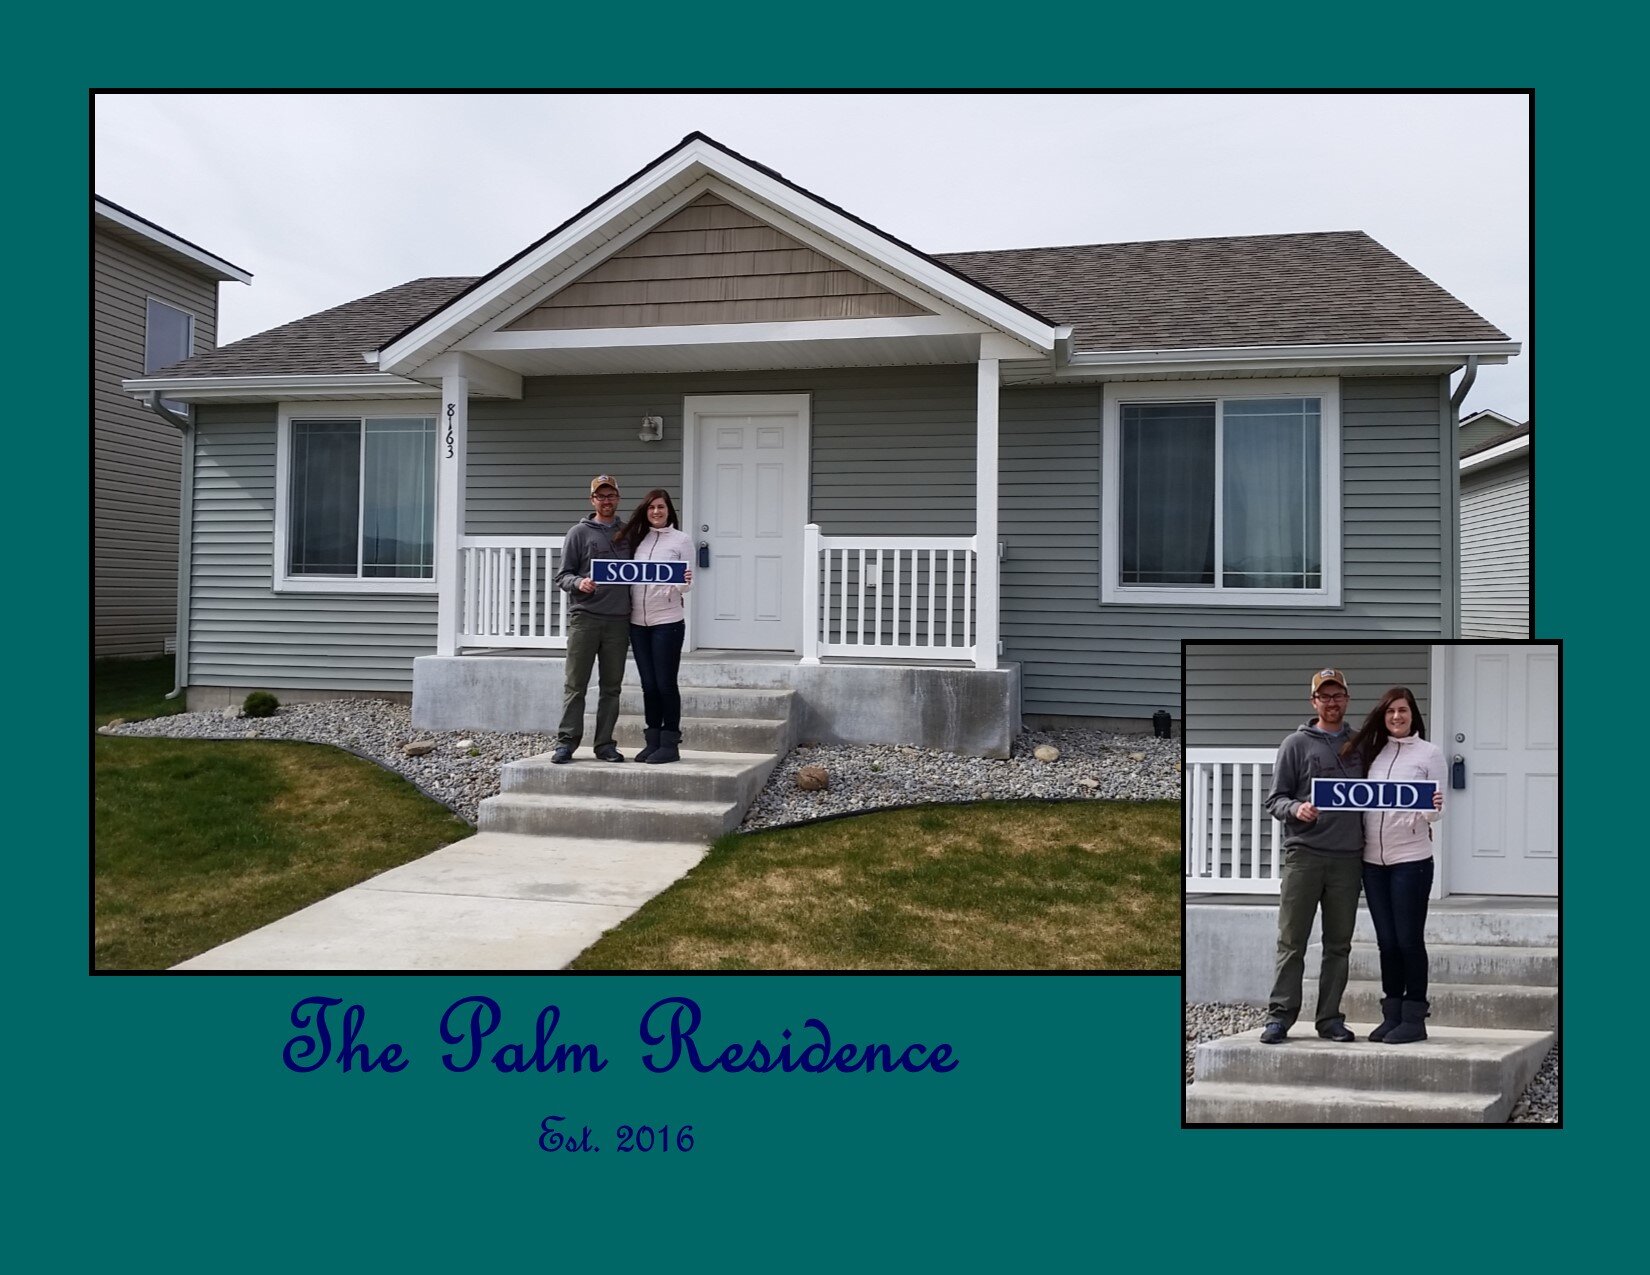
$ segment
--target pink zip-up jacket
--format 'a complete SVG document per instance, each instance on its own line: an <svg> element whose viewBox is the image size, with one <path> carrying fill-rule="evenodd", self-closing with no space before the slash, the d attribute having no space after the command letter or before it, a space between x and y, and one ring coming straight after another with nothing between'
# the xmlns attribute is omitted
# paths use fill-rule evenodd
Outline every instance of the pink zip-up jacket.
<svg viewBox="0 0 1650 1275"><path fill-rule="evenodd" d="M1441 811L1423 811L1364 811L1364 862L1383 866L1423 860L1432 856L1431 824L1441 815ZM1441 749L1417 735L1390 738L1369 768L1368 778L1374 780L1427 780L1438 784L1438 791L1445 792L1445 764Z"/></svg>
<svg viewBox="0 0 1650 1275"><path fill-rule="evenodd" d="M654 626L684 621L685 613L682 599L691 586L684 585L631 585L631 624ZM678 529L666 527L661 529L650 529L636 548L632 556L634 560L673 560L693 564L693 546L690 536Z"/></svg>

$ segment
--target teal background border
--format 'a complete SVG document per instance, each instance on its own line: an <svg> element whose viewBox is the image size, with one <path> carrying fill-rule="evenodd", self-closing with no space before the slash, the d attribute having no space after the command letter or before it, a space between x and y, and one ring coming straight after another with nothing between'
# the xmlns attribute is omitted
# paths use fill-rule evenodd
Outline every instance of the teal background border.
<svg viewBox="0 0 1650 1275"><path fill-rule="evenodd" d="M1514 8L1452 18L1438 10L1253 10L1200 23L1195 8L1141 13L834 8L743 22L732 7L659 18L645 7L566 15L544 8L343 13L180 7L161 18L32 15L15 23L10 107L12 271L9 514L15 569L37 603L13 620L13 792L10 1089L23 1191L18 1235L94 1261L161 1260L170 1269L603 1263L616 1266L927 1267L1314 1262L1353 1270L1436 1258L1552 1262L1578 1239L1609 1256L1645 1119L1620 1036L1637 1027L1625 941L1637 881L1638 822L1578 800L1575 777L1606 760L1601 740L1630 734L1643 632L1620 547L1643 544L1625 481L1643 471L1628 343L1643 301L1642 213L1631 42L1593 29L1535 30ZM85 620L88 87L600 85L1265 86L1533 87L1537 90L1538 637L1565 639L1565 1128L1482 1131L1181 1130L1178 978L239 978L87 977ZM746 1040L821 1016L840 1039L949 1040L962 1063L950 1076L648 1076L634 1028L644 1007L667 993L696 996L711 1034ZM600 1041L614 1062L601 1076L447 1075L435 1027L447 1003L478 991L494 996L522 1031L545 1002L560 1005L568 1035ZM365 1003L369 1038L405 1042L414 1064L402 1075L290 1074L279 1060L293 1002L316 993ZM554 1111L582 1123L693 1122L699 1142L690 1156L545 1156L534 1146L539 1118ZM1523 191L1438 190L1438 199L1523 198ZM1439 147L1471 149L1473 137L1438 137Z"/></svg>

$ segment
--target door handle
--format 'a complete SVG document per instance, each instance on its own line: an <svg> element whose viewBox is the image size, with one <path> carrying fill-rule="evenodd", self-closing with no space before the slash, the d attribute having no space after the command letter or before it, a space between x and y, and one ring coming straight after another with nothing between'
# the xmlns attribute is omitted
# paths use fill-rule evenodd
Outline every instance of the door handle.
<svg viewBox="0 0 1650 1275"><path fill-rule="evenodd" d="M697 564L700 569L707 569L710 563L710 548L707 541L700 541L697 551Z"/></svg>
<svg viewBox="0 0 1650 1275"><path fill-rule="evenodd" d="M1451 787L1456 790L1463 790L1467 787L1465 761L1462 755L1458 754L1454 756L1451 771Z"/></svg>

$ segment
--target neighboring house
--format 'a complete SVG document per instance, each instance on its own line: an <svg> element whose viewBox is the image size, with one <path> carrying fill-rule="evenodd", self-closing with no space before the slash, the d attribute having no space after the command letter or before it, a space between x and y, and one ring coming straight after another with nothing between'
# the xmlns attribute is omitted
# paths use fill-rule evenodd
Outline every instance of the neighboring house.
<svg viewBox="0 0 1650 1275"><path fill-rule="evenodd" d="M194 403L192 619L181 664L192 704L222 703L256 686L292 695L413 692L414 720L429 726L542 730L554 726L563 622L551 578L563 531L585 512L589 476L613 472L631 501L656 484L672 489L707 560L690 595L689 647L733 682L793 685L809 703L805 736L918 740L971 752L1001 751L1021 720L1147 723L1156 709L1179 709L1181 639L1209 635L1446 638L1458 630L1454 422L1449 376L1469 361L1504 362L1519 345L1363 233L1338 232L928 255L697 133L483 278L422 278L127 382L128 391Z"/></svg>
<svg viewBox="0 0 1650 1275"><path fill-rule="evenodd" d="M1385 690L1400 684L1414 691L1430 738L1459 769L1446 792L1443 818L1435 825L1435 896L1556 896L1558 892L1559 652L1555 644L1324 643L1289 645L1189 643L1186 648L1185 858L1188 998L1193 1001L1246 1000L1269 986L1274 947L1281 829L1258 803L1270 788L1273 764L1280 741L1312 716L1308 685L1313 669L1334 665L1347 673L1351 701L1347 719L1355 729Z"/></svg>
<svg viewBox="0 0 1650 1275"><path fill-rule="evenodd" d="M1531 634L1531 489L1533 422L1520 424L1487 409L1462 419L1459 433L1461 526L1461 636L1468 638L1528 638Z"/></svg>
<svg viewBox="0 0 1650 1275"><path fill-rule="evenodd" d="M178 629L180 469L180 430L134 401L121 384L215 346L219 282L250 282L250 274L167 230L96 195L92 206L94 364L92 385L94 514L93 559L95 656L157 656L169 649ZM173 403L176 413L187 414L186 405Z"/></svg>

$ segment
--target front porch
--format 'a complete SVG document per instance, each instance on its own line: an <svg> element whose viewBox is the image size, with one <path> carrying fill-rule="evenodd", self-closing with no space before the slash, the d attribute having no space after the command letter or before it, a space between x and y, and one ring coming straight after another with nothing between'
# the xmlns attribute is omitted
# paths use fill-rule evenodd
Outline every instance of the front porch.
<svg viewBox="0 0 1650 1275"><path fill-rule="evenodd" d="M870 661L824 656L812 663L794 653L764 653L700 650L684 655L679 681L683 687L746 691L787 689L795 693L790 732L796 741L814 743L895 743L985 757L1009 757L1021 722L1019 666L1009 663L987 671L965 665L888 660ZM561 716L564 660L556 649L541 648L471 650L455 656L420 656L413 663L413 720L419 728L435 730L465 729L553 733ZM634 666L627 668L627 686L634 686ZM594 712L594 685L587 704Z"/></svg>

